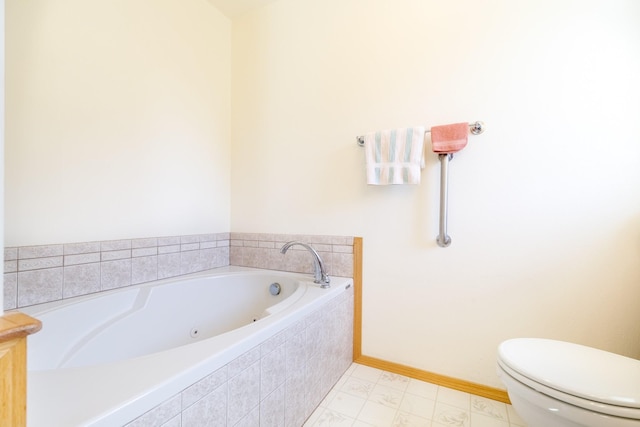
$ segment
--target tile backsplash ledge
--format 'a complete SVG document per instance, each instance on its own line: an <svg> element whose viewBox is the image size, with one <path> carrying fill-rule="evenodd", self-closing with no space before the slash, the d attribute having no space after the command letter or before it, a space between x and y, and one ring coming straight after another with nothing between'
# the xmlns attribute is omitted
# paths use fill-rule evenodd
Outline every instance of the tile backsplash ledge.
<svg viewBox="0 0 640 427"><path fill-rule="evenodd" d="M289 240L296 240L311 244L322 257L330 275L353 277L353 237L339 236L250 233L231 232L167 237L143 238L17 247L5 247L4 286L4 309L7 310L114 289L231 265L306 273L313 273L312 258L304 248L294 247L283 256L278 249Z"/></svg>

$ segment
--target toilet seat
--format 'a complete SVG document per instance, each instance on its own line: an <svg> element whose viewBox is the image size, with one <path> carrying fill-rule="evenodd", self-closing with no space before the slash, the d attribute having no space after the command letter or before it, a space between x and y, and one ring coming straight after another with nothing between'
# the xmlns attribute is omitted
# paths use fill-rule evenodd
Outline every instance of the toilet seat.
<svg viewBox="0 0 640 427"><path fill-rule="evenodd" d="M592 411L613 416L640 420L640 361L600 350L564 342L541 339L522 338L506 341L500 345L498 363L501 369L516 380L555 399Z"/></svg>

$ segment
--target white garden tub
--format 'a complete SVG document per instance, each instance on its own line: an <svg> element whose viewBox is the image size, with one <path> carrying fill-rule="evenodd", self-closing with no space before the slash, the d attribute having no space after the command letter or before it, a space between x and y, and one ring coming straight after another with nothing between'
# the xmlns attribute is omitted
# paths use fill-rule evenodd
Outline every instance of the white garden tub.
<svg viewBox="0 0 640 427"><path fill-rule="evenodd" d="M123 426L305 316L352 285L351 279L332 278L332 288L322 289L307 275L234 267L226 267L188 276L24 308L22 311L42 321L42 330L28 338L28 427ZM271 294L272 283L279 283L280 295Z"/></svg>

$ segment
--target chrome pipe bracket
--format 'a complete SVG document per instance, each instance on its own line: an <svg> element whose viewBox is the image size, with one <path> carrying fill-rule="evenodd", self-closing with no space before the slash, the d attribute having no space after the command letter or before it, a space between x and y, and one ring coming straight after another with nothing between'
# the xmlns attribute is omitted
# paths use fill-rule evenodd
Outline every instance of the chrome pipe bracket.
<svg viewBox="0 0 640 427"><path fill-rule="evenodd" d="M478 135L484 132L485 128L485 124L481 121L477 121L469 125L470 129L470 132L474 135Z"/></svg>
<svg viewBox="0 0 640 427"><path fill-rule="evenodd" d="M436 240L437 243L439 247L441 247L445 248L451 245L451 237L447 235L443 236L445 237L443 239L442 236L439 235Z"/></svg>

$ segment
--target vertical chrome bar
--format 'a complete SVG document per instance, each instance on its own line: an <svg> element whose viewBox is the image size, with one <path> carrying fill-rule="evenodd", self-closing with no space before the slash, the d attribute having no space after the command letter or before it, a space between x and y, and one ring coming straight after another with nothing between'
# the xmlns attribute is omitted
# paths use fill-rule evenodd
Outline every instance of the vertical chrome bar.
<svg viewBox="0 0 640 427"><path fill-rule="evenodd" d="M440 190L440 211L439 234L437 238L437 244L441 247L448 247L451 243L451 238L447 234L447 222L448 200L448 165L453 156L453 155L449 153L447 154L439 154L439 158L441 165Z"/></svg>

